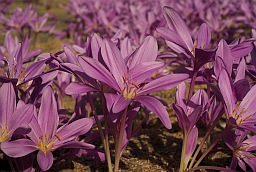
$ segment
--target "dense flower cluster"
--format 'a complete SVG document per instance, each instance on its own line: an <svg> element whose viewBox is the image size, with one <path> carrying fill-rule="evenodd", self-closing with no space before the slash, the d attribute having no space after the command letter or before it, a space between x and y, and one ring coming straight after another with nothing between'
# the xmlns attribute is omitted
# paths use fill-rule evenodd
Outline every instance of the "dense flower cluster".
<svg viewBox="0 0 256 172"><path fill-rule="evenodd" d="M11 0L0 0L0 28L6 32L3 43L0 47L0 150L7 157L12 159L9 165L19 171L34 171L36 162L41 170L46 171L56 162L67 156L84 156L107 163L109 171L118 171L121 157L130 139L139 132L140 127L134 128L133 123L139 111L144 112L147 120L149 115L148 111L153 112L167 129L173 128L163 100L150 93L177 88L173 105L167 105L173 108L183 135L183 143L180 162L180 171L193 171L201 169L210 169L226 171L249 170L256 171L255 143L256 123L256 76L255 21L256 2L244 0L242 5L236 1L174 1L164 0L160 1L150 0L73 0L63 7L73 16L74 21L69 21L67 35L55 28L56 22L50 14L39 15L31 4L23 8L17 8L11 13L7 13ZM30 42L36 43L38 35L43 32L54 35L60 39L68 36L75 45L65 44L59 52L47 53L35 48ZM203 159L216 150L220 142L233 154L228 167L199 166ZM69 97L76 103L71 116L63 107L64 97ZM64 150L63 156L54 161L53 151ZM221 123L222 128L217 137L213 134L215 128ZM98 139L102 141L103 150L93 145ZM114 154L110 149L110 138L114 141ZM198 134L201 129L204 135L198 144ZM232 40L239 33L248 34ZM204 125L204 129L197 127L199 123ZM111 162L114 158L114 169ZM202 146L207 147L203 152ZM250 31L252 36L248 38Z"/></svg>

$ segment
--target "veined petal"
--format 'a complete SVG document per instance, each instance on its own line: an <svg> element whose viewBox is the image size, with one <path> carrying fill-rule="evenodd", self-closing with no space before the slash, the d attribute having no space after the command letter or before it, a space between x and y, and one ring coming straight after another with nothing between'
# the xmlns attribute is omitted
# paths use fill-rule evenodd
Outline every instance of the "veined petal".
<svg viewBox="0 0 256 172"><path fill-rule="evenodd" d="M37 50L33 50L26 54L25 58L24 56L24 52L23 55L23 62L29 61L31 58L35 57L41 53L41 49L35 49Z"/></svg>
<svg viewBox="0 0 256 172"><path fill-rule="evenodd" d="M240 105L240 109L239 107L240 110L245 110L246 114L252 115L253 114L256 112L255 106L256 98L256 86L255 84L245 96Z"/></svg>
<svg viewBox="0 0 256 172"><path fill-rule="evenodd" d="M194 111L189 114L190 113L187 113L189 122L190 122L190 129L195 126L195 125L203 113L204 112L202 108L202 106L197 106L194 110Z"/></svg>
<svg viewBox="0 0 256 172"><path fill-rule="evenodd" d="M86 49L78 45L72 45L72 48L77 52L80 54L85 54L86 53Z"/></svg>
<svg viewBox="0 0 256 172"><path fill-rule="evenodd" d="M233 59L230 48L229 47L225 40L222 39L219 43L218 48L216 54L217 57L221 57L222 58L225 65L225 67L227 71L229 74L230 76L232 72L233 60Z"/></svg>
<svg viewBox="0 0 256 172"><path fill-rule="evenodd" d="M171 129L172 127L168 113L163 105L160 101L153 97L147 96L137 96L135 100L139 102L155 114L157 115L163 124L167 129Z"/></svg>
<svg viewBox="0 0 256 172"><path fill-rule="evenodd" d="M67 125L66 125L58 130L56 135L57 139L55 142L57 147L57 145L60 145L68 141L72 140L76 137L83 134L87 133L91 128L93 124L93 119L87 118L83 118L78 120L77 120Z"/></svg>
<svg viewBox="0 0 256 172"><path fill-rule="evenodd" d="M182 109L186 111L186 107L187 109L186 104L186 86L185 82L183 82L181 83L177 86L176 94L175 99L176 104L175 102L175 104L180 106Z"/></svg>
<svg viewBox="0 0 256 172"><path fill-rule="evenodd" d="M39 151L37 155L37 160L38 164L43 171L46 171L52 166L53 162L53 156L52 152L49 151L45 153L41 151Z"/></svg>
<svg viewBox="0 0 256 172"><path fill-rule="evenodd" d="M128 62L129 66L130 69L141 63L146 62L152 62L156 60L158 51L158 48L156 39L152 36L147 36L144 40L143 42L134 52L129 58Z"/></svg>
<svg viewBox="0 0 256 172"><path fill-rule="evenodd" d="M29 80L31 78L41 74L43 71L46 65L45 63L47 60L48 59L45 59L35 62L26 68L24 72L23 72L25 76L25 80Z"/></svg>
<svg viewBox="0 0 256 172"><path fill-rule="evenodd" d="M143 95L157 91L162 90L167 90L172 88L176 86L182 82L189 78L189 75L185 74L172 74L170 75L164 76L156 79L145 85L141 91L137 94L139 95Z"/></svg>
<svg viewBox="0 0 256 172"><path fill-rule="evenodd" d="M245 73L246 67L246 63L244 58L242 58L237 68L237 73L235 78L235 82L239 81L237 80L245 79Z"/></svg>
<svg viewBox="0 0 256 172"><path fill-rule="evenodd" d="M185 162L188 162L192 155L196 147L197 143L198 135L198 131L197 127L193 127L188 135L186 147L185 160Z"/></svg>
<svg viewBox="0 0 256 172"><path fill-rule="evenodd" d="M254 47L253 44L253 40L247 40L245 41L240 43L230 48L231 49L231 53L234 60L238 60L243 57L247 55L252 51Z"/></svg>
<svg viewBox="0 0 256 172"><path fill-rule="evenodd" d="M189 50L187 46L180 35L179 35L174 31L164 27L159 27L161 28L157 28L156 30L165 40L171 42L169 43L175 44L180 47L178 51L178 53L184 52L182 53L187 53L192 54L189 52L193 49ZM170 44L170 46L168 45L170 48L177 52L176 48L174 47ZM182 48L182 52L181 50Z"/></svg>
<svg viewBox="0 0 256 172"><path fill-rule="evenodd" d="M158 62L154 61L156 62L145 62L135 66L132 68L130 70L128 74L129 76L131 81L135 82L136 84L140 84L146 80L146 79L151 78L154 73L157 72L158 69L162 68L165 64L162 62Z"/></svg>
<svg viewBox="0 0 256 172"><path fill-rule="evenodd" d="M5 83L1 86L0 91L0 124L5 125L7 124L7 122L14 112L16 108L16 96L12 83Z"/></svg>
<svg viewBox="0 0 256 172"><path fill-rule="evenodd" d="M114 78L111 74L101 63L94 59L87 57L82 57L84 58L79 58L78 60L85 73L91 77L98 80L103 82L116 90L122 91L120 90L122 90L119 86Z"/></svg>
<svg viewBox="0 0 256 172"><path fill-rule="evenodd" d="M57 148L71 148L86 149L94 149L95 147L94 145L87 143L79 141L70 141L68 142L63 144L59 147Z"/></svg>
<svg viewBox="0 0 256 172"><path fill-rule="evenodd" d="M127 36L121 43L121 49L120 47L121 51L121 54L124 59L129 56L132 52L132 46L129 38Z"/></svg>
<svg viewBox="0 0 256 172"><path fill-rule="evenodd" d="M209 26L205 23L203 23L200 27L198 32L197 41L198 48L200 48L204 49L208 47L210 43L211 39L211 34Z"/></svg>
<svg viewBox="0 0 256 172"><path fill-rule="evenodd" d="M13 132L19 127L26 127L32 119L34 110L34 105L29 104L20 107L16 110L7 123L8 123L8 126L11 134Z"/></svg>
<svg viewBox="0 0 256 172"><path fill-rule="evenodd" d="M92 91L97 91L96 89L90 86L85 84L81 84L76 82L74 82L70 83L67 87L66 86L65 93L71 95L78 94L82 94Z"/></svg>
<svg viewBox="0 0 256 172"><path fill-rule="evenodd" d="M38 115L38 122L41 128L43 133L45 133L51 138L53 137L56 132L59 122L59 118L57 110L57 105L56 101L52 88L49 86L48 86L43 93L42 97L41 104Z"/></svg>
<svg viewBox="0 0 256 172"><path fill-rule="evenodd" d="M127 75L127 69L125 65L124 60L119 49L118 49L114 43L107 39L106 38L103 42L101 49L101 51L102 57L107 66L117 82L120 88L123 88L123 78L126 73Z"/></svg>
<svg viewBox="0 0 256 172"><path fill-rule="evenodd" d="M219 76L222 69L226 67L225 66L224 62L222 58L218 56L217 55L214 63L214 72L217 77Z"/></svg>
<svg viewBox="0 0 256 172"><path fill-rule="evenodd" d="M199 89L191 98L188 102L187 114L189 114L193 112L199 105L204 106L206 105L209 99L208 100L208 96L207 94L203 89Z"/></svg>
<svg viewBox="0 0 256 172"><path fill-rule="evenodd" d="M243 144L246 148L246 151L254 151L256 148L256 141L255 143L256 139L256 136L255 135L247 139L243 142ZM249 146L249 147L246 146L250 145Z"/></svg>
<svg viewBox="0 0 256 172"><path fill-rule="evenodd" d="M34 116L32 118L31 122L29 124L30 129L31 127L31 131L32 132L28 133L28 137L30 137L30 138L34 143L38 143L39 138L43 136L44 134L38 122L36 109L34 109Z"/></svg>
<svg viewBox="0 0 256 172"><path fill-rule="evenodd" d="M245 157L247 158L243 158L245 159L243 160L251 167L252 171L256 171L256 158L253 154L248 152L248 157L251 157L249 158Z"/></svg>
<svg viewBox="0 0 256 172"><path fill-rule="evenodd" d="M15 58L14 64L15 62L16 64L16 71L14 71L15 75L15 78L19 78L23 62L22 51L22 45L20 42L17 47L14 49L18 49L15 51L15 54L13 54Z"/></svg>
<svg viewBox="0 0 256 172"><path fill-rule="evenodd" d="M70 63L75 64L77 63L77 59L73 52L66 46L64 46L64 53L66 54L67 58Z"/></svg>
<svg viewBox="0 0 256 172"><path fill-rule="evenodd" d="M106 105L109 112L111 112L111 110L113 106L114 102L115 104L116 97L117 95L116 94L108 93L104 93L104 96L106 100Z"/></svg>
<svg viewBox="0 0 256 172"><path fill-rule="evenodd" d="M4 45L7 49L9 51L7 52L12 52L13 51L15 47L18 43L11 35L10 32L7 32L5 36Z"/></svg>
<svg viewBox="0 0 256 172"><path fill-rule="evenodd" d="M182 109L179 105L173 104L173 108L175 112L176 117L177 115L178 123L180 127L184 132L184 133L188 133L189 129L191 126L190 127L190 122L187 115L184 110L185 109Z"/></svg>
<svg viewBox="0 0 256 172"><path fill-rule="evenodd" d="M239 80L234 83L234 87L236 95L237 101L242 101L247 93L249 92L251 88L250 89L250 84L247 78Z"/></svg>
<svg viewBox="0 0 256 172"><path fill-rule="evenodd" d="M101 46L103 41L102 42L102 38L98 36L98 35L94 33L91 38L91 45L92 57L96 60L98 60L99 53L100 49Z"/></svg>
<svg viewBox="0 0 256 172"><path fill-rule="evenodd" d="M25 139L20 139L10 142L2 142L1 145L1 150L7 155L11 157L18 158L16 157L21 157L29 154L37 150L35 143L34 144L31 140Z"/></svg>
<svg viewBox="0 0 256 172"><path fill-rule="evenodd" d="M168 26L171 30L173 30L178 33L187 46L187 48L191 51L193 48L193 42L189 31L184 21L174 9L170 7L165 6L164 9L164 16L167 22Z"/></svg>
<svg viewBox="0 0 256 172"><path fill-rule="evenodd" d="M127 99L121 94L115 96L115 101L112 108L113 113L118 113L125 109L130 103L131 101L131 99Z"/></svg>
<svg viewBox="0 0 256 172"><path fill-rule="evenodd" d="M218 84L224 100L226 109L228 114L225 114L229 117L235 108L236 104L236 98L234 94L234 89L231 84L231 80L226 70L224 69L222 69L219 76L219 84Z"/></svg>

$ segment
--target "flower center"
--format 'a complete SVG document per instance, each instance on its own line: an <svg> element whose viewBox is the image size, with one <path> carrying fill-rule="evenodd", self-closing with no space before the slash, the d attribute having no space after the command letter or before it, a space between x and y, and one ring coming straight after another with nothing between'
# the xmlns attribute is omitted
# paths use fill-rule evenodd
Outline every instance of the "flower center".
<svg viewBox="0 0 256 172"><path fill-rule="evenodd" d="M134 98L137 94L136 89L135 89L131 87L130 88L128 87L124 87L124 88L122 92L123 96L127 99L130 99Z"/></svg>
<svg viewBox="0 0 256 172"><path fill-rule="evenodd" d="M1 125L0 128L0 143L5 141L5 139L6 141L9 136L9 130L7 124L3 129Z"/></svg>
<svg viewBox="0 0 256 172"><path fill-rule="evenodd" d="M51 151L52 148L54 144L54 140L50 141L50 140L47 134L45 132L44 136L39 137L38 145L38 149L45 153L49 151Z"/></svg>
<svg viewBox="0 0 256 172"><path fill-rule="evenodd" d="M246 110L245 108L241 109L239 104L238 104L231 114L230 116L234 118L235 119L237 124L241 124L243 122L248 120L252 115L253 114L248 115L250 114L246 114Z"/></svg>
<svg viewBox="0 0 256 172"><path fill-rule="evenodd" d="M133 99L137 94L138 88L139 90L140 86L134 82L128 81L127 77L126 79L126 73L123 78L124 82L124 86L125 85L122 91L123 96L127 99Z"/></svg>

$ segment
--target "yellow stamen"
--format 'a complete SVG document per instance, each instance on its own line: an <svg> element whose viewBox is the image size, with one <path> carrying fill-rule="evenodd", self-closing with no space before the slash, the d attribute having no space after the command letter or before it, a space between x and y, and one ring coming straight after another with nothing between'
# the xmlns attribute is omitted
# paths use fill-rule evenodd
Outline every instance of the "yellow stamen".
<svg viewBox="0 0 256 172"><path fill-rule="evenodd" d="M59 135L57 134L54 135L58 138L59 142L61 139Z"/></svg>

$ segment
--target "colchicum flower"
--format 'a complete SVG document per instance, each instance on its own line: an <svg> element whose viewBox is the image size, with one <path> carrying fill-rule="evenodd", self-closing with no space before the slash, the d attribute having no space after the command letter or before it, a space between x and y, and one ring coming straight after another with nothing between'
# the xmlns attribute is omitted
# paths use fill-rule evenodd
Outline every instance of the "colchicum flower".
<svg viewBox="0 0 256 172"><path fill-rule="evenodd" d="M219 85L220 91L223 97L225 105L226 117L229 120L230 124L234 125L242 130L247 130L256 133L255 122L256 124L256 111L254 105L255 107L256 95L256 85L254 85L244 97L241 102L238 102L234 91L234 87L231 83L231 81L230 77L228 73L225 69L222 69L219 76Z"/></svg>
<svg viewBox="0 0 256 172"><path fill-rule="evenodd" d="M5 83L1 86L0 91L0 149L1 149L2 144L6 142L11 140L13 133L21 127L27 127L28 123L30 123L31 120L33 115L33 110L34 106L32 105L25 105L20 101L17 106L16 103L16 95L12 84L10 83Z"/></svg>
<svg viewBox="0 0 256 172"><path fill-rule="evenodd" d="M160 68L164 66L164 62L156 62L157 52L157 43L154 37L149 36L144 41L133 53L126 57L122 56L121 52L113 42L108 39L104 39L100 47L102 59L96 59L88 57L80 57L78 60L85 73L98 81L108 85L112 89L105 89L110 91L104 92L106 99L108 110L117 113L123 110L133 101L137 101L139 102L157 115L165 126L170 129L171 125L168 113L160 101L152 96L147 96L147 94L161 90L166 90L174 87L188 78L188 74L174 74L165 76L152 80L152 75L157 72ZM96 89L89 89L88 86L77 85L75 89L81 91L81 90L96 91ZM69 89L68 85L67 89Z"/></svg>
<svg viewBox="0 0 256 172"><path fill-rule="evenodd" d="M228 147L233 151L233 155L232 160L230 166L231 169L237 169L237 165L238 165L245 171L247 171L246 164L248 164L254 172L255 170L256 172L256 158L254 154L253 153L256 149L256 136L252 136L248 138L247 137L249 133L250 132L246 131L236 130L235 132L231 131L227 132L225 136L224 135L224 140Z"/></svg>
<svg viewBox="0 0 256 172"><path fill-rule="evenodd" d="M39 149L37 156L37 161L41 169L44 171L48 170L53 164L53 156L52 152L58 148L62 147L71 148L82 148L93 149L94 147L93 145L76 141L74 139L80 135L84 134L90 130L93 124L93 120L88 118L83 118L75 121L69 124L65 124L58 128L59 122L59 118L57 110L57 106L53 91L50 86L45 89L42 98L41 106L38 114L34 110L34 115L29 125L32 130L28 135L29 139L28 138L24 138L9 142L4 142L1 146L4 153L11 157L22 157L31 153Z"/></svg>

